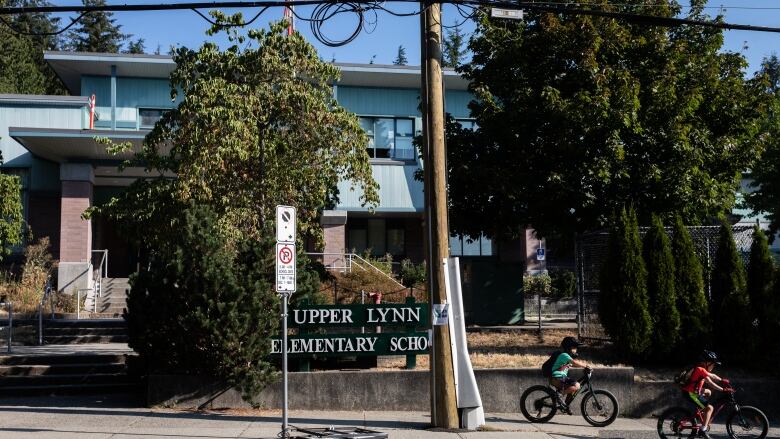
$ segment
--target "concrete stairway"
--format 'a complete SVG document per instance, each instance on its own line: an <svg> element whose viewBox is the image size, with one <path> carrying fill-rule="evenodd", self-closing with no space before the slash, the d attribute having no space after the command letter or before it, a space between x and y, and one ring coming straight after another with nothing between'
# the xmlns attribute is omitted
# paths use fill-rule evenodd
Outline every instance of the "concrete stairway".
<svg viewBox="0 0 780 439"><path fill-rule="evenodd" d="M126 305L127 292L130 288L128 278L104 278L102 281L102 289L101 296L97 298L97 313L102 316L117 317L121 317Z"/></svg>
<svg viewBox="0 0 780 439"><path fill-rule="evenodd" d="M74 320L48 320L44 321L44 344L49 345L96 343L125 343L128 341L126 323L123 319L88 319Z"/></svg>
<svg viewBox="0 0 780 439"><path fill-rule="evenodd" d="M135 391L139 385L138 380L131 378L127 372L127 356L119 354L73 354L69 355L22 355L0 356L0 396L21 396L79 394L99 394Z"/></svg>

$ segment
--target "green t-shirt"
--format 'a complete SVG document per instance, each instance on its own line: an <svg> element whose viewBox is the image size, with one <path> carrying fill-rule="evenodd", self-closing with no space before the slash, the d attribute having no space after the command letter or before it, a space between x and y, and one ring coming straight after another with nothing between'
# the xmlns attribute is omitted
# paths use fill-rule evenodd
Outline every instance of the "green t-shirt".
<svg viewBox="0 0 780 439"><path fill-rule="evenodd" d="M563 351L557 358L553 365L552 370L552 377L556 378L560 378L567 377L569 368L571 365L572 357L567 353Z"/></svg>

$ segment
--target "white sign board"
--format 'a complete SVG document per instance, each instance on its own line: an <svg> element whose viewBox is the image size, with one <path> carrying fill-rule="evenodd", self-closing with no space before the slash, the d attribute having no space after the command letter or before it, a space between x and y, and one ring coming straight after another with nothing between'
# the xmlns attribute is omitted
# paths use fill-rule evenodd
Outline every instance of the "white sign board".
<svg viewBox="0 0 780 439"><path fill-rule="evenodd" d="M491 17L495 18L499 18L521 20L524 18L524 14L522 10L516 9L504 9L492 7L491 10Z"/></svg>
<svg viewBox="0 0 780 439"><path fill-rule="evenodd" d="M276 228L277 242L286 243L295 243L296 237L296 212L294 207L277 205L276 208Z"/></svg>
<svg viewBox="0 0 780 439"><path fill-rule="evenodd" d="M536 252L536 257L537 261L544 261L545 259L545 249L543 248L538 248Z"/></svg>
<svg viewBox="0 0 780 439"><path fill-rule="evenodd" d="M276 246L276 291L279 293L292 293L296 291L296 251L295 244L277 243Z"/></svg>
<svg viewBox="0 0 780 439"><path fill-rule="evenodd" d="M449 303L443 304L433 304L432 310L433 316L433 325L436 326L447 325L449 318Z"/></svg>

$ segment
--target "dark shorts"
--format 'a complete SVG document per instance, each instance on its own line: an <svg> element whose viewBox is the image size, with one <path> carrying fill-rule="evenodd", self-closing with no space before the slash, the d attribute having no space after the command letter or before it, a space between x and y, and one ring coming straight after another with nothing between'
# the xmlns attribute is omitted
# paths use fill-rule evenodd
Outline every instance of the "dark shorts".
<svg viewBox="0 0 780 439"><path fill-rule="evenodd" d="M567 376L567 377L560 378L554 377L551 379L552 383L557 387L561 389L563 389L576 385L577 381L576 379Z"/></svg>

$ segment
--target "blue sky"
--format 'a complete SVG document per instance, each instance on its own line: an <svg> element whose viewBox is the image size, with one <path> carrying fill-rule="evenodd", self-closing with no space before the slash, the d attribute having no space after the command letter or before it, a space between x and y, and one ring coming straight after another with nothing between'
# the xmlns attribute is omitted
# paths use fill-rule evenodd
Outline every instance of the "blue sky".
<svg viewBox="0 0 780 439"><path fill-rule="evenodd" d="M323 58L329 60L333 58L341 62L368 63L375 54L375 63L383 64L391 63L395 57L399 45L404 45L410 65L419 64L419 18L415 16L409 17L396 17L386 13L379 13L370 33L362 32L354 42L346 46L334 48L327 47L314 39L307 23L297 21L297 29L316 46ZM152 53L159 43L164 53L170 45L197 46L208 38L205 34L208 24L192 11L158 11L154 12L130 12L116 13L115 17L125 32L144 38L147 51ZM710 2L708 13L714 15L722 11L728 22L766 26L780 26L780 0L725 0L721 3ZM760 67L761 58L775 51L780 52L780 34L742 31L725 31L725 42L724 49L743 53L750 64L749 73ZM335 37L349 34L357 23L353 16L341 16L330 21L324 29L328 35ZM281 19L282 9L269 9L252 26L265 26L269 21ZM463 21L457 11L449 5L444 8L444 25L453 25ZM387 7L399 12L411 12L417 7L413 5L386 3ZM461 30L467 34L473 32L474 24L467 22L461 25ZM80 4L80 0L62 0L53 2L59 5ZM297 12L303 16L310 16L311 8L300 7ZM127 4L156 2L152 1L128 0ZM245 17L252 17L256 12L244 10ZM764 9L743 9L739 8L768 8ZM178 2L185 0L172 0Z"/></svg>

